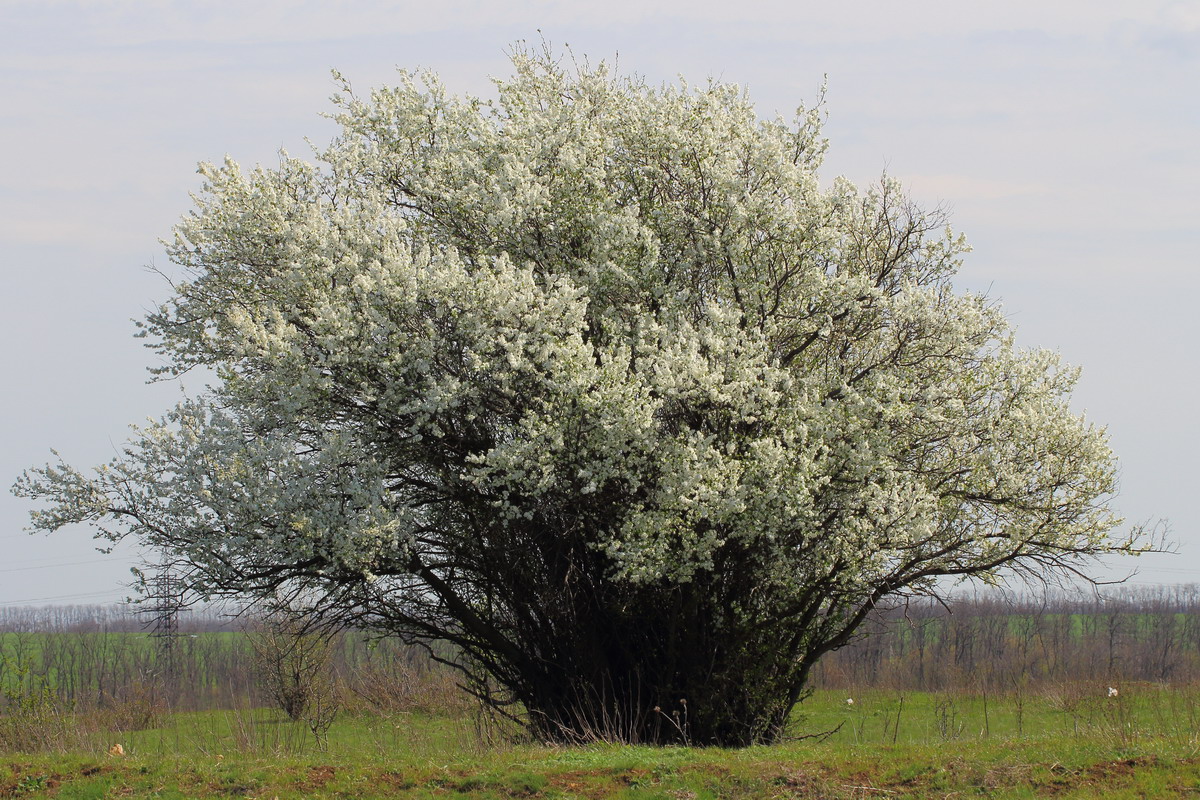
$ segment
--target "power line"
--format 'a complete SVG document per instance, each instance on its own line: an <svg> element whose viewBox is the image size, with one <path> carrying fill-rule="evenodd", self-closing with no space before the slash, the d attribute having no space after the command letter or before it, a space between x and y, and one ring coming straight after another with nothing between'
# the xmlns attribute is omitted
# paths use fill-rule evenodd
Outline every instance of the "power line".
<svg viewBox="0 0 1200 800"><path fill-rule="evenodd" d="M0 569L0 573L17 572L21 572L33 570L50 569L81 565L87 565L101 563L124 564L133 563L141 560L137 558L113 559L95 559L84 561L68 562L40 565L8 568Z"/></svg>
<svg viewBox="0 0 1200 800"><path fill-rule="evenodd" d="M7 606L41 602L78 599L111 595L114 590L110 589L96 592L66 595L0 601L0 606ZM111 602L123 602L124 598L114 599Z"/></svg>

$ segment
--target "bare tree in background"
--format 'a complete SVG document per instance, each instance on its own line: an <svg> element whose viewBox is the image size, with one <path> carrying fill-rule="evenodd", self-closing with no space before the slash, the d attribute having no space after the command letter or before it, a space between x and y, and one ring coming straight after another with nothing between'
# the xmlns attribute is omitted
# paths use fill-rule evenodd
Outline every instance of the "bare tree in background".
<svg viewBox="0 0 1200 800"><path fill-rule="evenodd" d="M322 747L327 743L327 734L340 706L332 660L331 633L308 624L300 613L290 608L273 608L260 615L246 631L255 654L256 669L260 683L274 704L296 722L304 722Z"/></svg>

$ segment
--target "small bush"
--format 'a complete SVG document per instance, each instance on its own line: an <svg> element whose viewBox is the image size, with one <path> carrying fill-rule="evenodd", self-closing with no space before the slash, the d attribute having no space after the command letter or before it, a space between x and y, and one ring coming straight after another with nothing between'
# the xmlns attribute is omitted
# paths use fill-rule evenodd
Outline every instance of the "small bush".
<svg viewBox="0 0 1200 800"><path fill-rule="evenodd" d="M346 678L346 687L351 695L346 699L358 710L373 713L419 712L434 714L465 713L474 707L476 701L458 685L458 676L447 668L397 662L384 665L368 663L356 667Z"/></svg>
<svg viewBox="0 0 1200 800"><path fill-rule="evenodd" d="M64 746L73 727L66 717L46 676L35 674L27 664L3 659L0 663L0 684L4 687L0 694L3 698L3 714L0 718L0 752L35 752Z"/></svg>
<svg viewBox="0 0 1200 800"><path fill-rule="evenodd" d="M330 638L324 633L310 631L295 613L282 610L262 618L258 627L250 632L250 641L255 653L259 678L271 699L291 720L305 723L321 746L326 744L328 732L340 707L340 693L332 670Z"/></svg>

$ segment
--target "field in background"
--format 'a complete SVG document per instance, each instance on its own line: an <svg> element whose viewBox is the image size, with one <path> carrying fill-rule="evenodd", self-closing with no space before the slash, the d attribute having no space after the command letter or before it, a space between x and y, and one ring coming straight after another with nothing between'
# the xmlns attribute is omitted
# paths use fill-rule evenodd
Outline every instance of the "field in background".
<svg viewBox="0 0 1200 800"><path fill-rule="evenodd" d="M1016 692L1065 681L1111 685L1122 680L1180 685L1200 683L1200 585L1112 590L1107 595L1061 595L1037 600L991 596L957 599L947 606L927 601L876 613L863 628L863 635L850 645L826 656L813 673L814 687L846 690L881 689L933 691ZM23 669L46 681L67 705L100 705L119 698L130 688L165 682L174 710L205 710L245 704L247 698L261 698L252 649L245 633L247 618L234 618L212 609L181 613L170 638L149 635L146 620L125 607L68 606L41 608L0 608L0 691ZM436 668L422 650L402 646L393 639L374 639L349 631L331 641L331 666L340 681L353 688L364 678L378 690L384 684L405 685L411 673Z"/></svg>
<svg viewBox="0 0 1200 800"><path fill-rule="evenodd" d="M216 613L183 615L172 637L151 637L123 609L0 609L0 797L495 797L754 798L825 797L1178 797L1200 792L1200 591L1188 588L1120 593L1107 599L1059 598L1038 604L985 598L882 612L872 621L872 634L826 659L816 674L816 692L797 709L793 742L743 750L623 747L599 743L570 748L543 746L481 715L448 672L420 650L350 632L330 639L306 690L318 699L289 718L264 675L262 636Z"/></svg>

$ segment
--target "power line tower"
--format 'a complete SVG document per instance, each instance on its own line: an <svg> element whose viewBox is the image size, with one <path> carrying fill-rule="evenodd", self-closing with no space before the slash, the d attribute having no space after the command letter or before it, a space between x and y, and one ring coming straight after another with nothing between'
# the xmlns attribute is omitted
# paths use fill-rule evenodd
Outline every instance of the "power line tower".
<svg viewBox="0 0 1200 800"><path fill-rule="evenodd" d="M177 663L177 646L179 635L179 616L184 606L184 586L182 580L174 573L171 563L164 561L153 578L149 580L146 601L148 605L143 612L147 618L146 626L151 627L151 635L158 643L160 663L164 677L174 680Z"/></svg>

